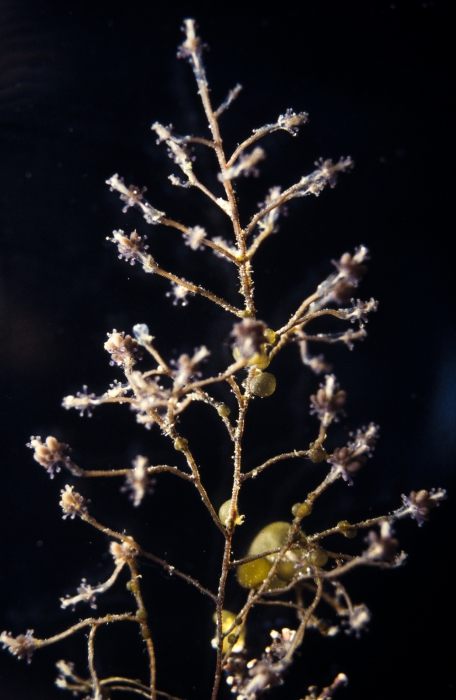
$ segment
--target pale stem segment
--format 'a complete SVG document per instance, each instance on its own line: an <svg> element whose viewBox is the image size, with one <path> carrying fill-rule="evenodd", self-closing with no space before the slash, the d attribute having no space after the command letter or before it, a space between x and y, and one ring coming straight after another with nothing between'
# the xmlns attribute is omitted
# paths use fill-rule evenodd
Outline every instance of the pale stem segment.
<svg viewBox="0 0 456 700"><path fill-rule="evenodd" d="M238 264L237 258L226 248L207 238L202 238L199 244L211 248L219 254L234 263ZM185 236L190 237L191 234L188 227L174 220L165 217L159 222L165 225L174 228L182 232ZM195 141L195 138L190 140Z"/></svg>
<svg viewBox="0 0 456 700"><path fill-rule="evenodd" d="M65 463L71 473L76 476L84 478L94 478L115 477L128 476L132 472L131 468L127 468L110 470L85 470L78 467L74 470ZM147 475L152 475L165 472L173 474L193 484L194 484L193 476L181 471L177 467L166 465L159 465L155 466L150 466L146 468ZM73 467L77 466L72 463Z"/></svg>
<svg viewBox="0 0 456 700"><path fill-rule="evenodd" d="M250 266L246 256L246 245L245 234L241 227L236 198L231 180L222 178L228 169L219 127L217 116L212 107L205 71L201 58L202 49L200 40L196 33L194 20L188 18L185 22L186 41L181 45L180 56L190 58L198 89L211 133L223 183L228 202L228 213L233 225L239 256L238 266L241 284L241 290L244 297L247 311L254 317L255 309L253 299L253 285L250 273Z"/></svg>
<svg viewBox="0 0 456 700"><path fill-rule="evenodd" d="M355 523L351 527L356 530L370 528L385 522L393 522L405 517L410 517L410 512L407 506L403 506L388 515L379 516ZM314 535L312 535L307 538L309 542L315 542L332 534L340 533L340 529L337 527L330 528ZM336 478L340 476L340 474L336 474Z"/></svg>
<svg viewBox="0 0 456 700"><path fill-rule="evenodd" d="M142 548L131 536L117 532L103 525L87 512L82 511L78 514L83 520L104 534L121 541L137 550L139 556L149 559L159 565L171 575L175 575L180 578L195 586L198 590L216 601L216 596L210 591L202 586L197 580L175 568L164 560Z"/></svg>
<svg viewBox="0 0 456 700"><path fill-rule="evenodd" d="M243 312L216 295L200 286L187 281L163 269L154 261L150 255L138 254L145 271L155 273L167 279L177 285L184 288L193 294L198 294L209 299L216 304L224 309L240 318L243 318Z"/></svg>
<svg viewBox="0 0 456 700"><path fill-rule="evenodd" d="M283 665L285 669L292 661L293 656L296 650L301 644L303 640L307 626L312 615L321 600L323 586L323 582L318 579L316 583L317 587L314 598L310 606L307 608L299 627L287 653L279 663Z"/></svg>
<svg viewBox="0 0 456 700"><path fill-rule="evenodd" d="M247 393L238 400L239 410L234 439L234 467L232 491L230 508L226 524L226 530L224 527L225 541L222 564L222 569L217 597L216 624L217 653L216 668L212 696L212 700L216 700L221 680L223 656L223 640L226 635L222 635L222 613L225 597L227 578L230 570L231 550L236 518L238 497L241 484L241 471L242 441L245 425L245 419L250 397Z"/></svg>
<svg viewBox="0 0 456 700"><path fill-rule="evenodd" d="M141 592L139 582L140 577L138 571L136 563L133 559L129 559L128 563L131 573L131 589L136 601L137 607L137 616L141 629L141 634L146 644L148 652L150 673L150 684L151 700L157 700L156 685L156 662L154 646L149 626L147 620L147 614Z"/></svg>
<svg viewBox="0 0 456 700"><path fill-rule="evenodd" d="M126 613L128 614L111 614L101 618L87 618L75 624L69 628L51 637L44 639L33 638L34 644L37 649L56 643L72 635L76 632L87 627L99 626L105 624L109 624L113 622L128 621L138 624L137 616Z"/></svg>
<svg viewBox="0 0 456 700"><path fill-rule="evenodd" d="M242 358L228 367L224 372L215 377L210 377L206 379L200 380L188 384L178 391L178 396L181 396L198 388L211 384L223 381L229 378L238 371L246 366L248 362L248 359Z"/></svg>
<svg viewBox="0 0 456 700"><path fill-rule="evenodd" d="M206 507L214 521L222 532L225 531L219 520L206 491L202 484L198 468L191 452L184 442L181 450L184 454L192 475L192 481L198 490ZM160 417L158 413L152 409L147 409L151 416L159 425L165 434L173 440L175 445L179 436L176 432L172 418L172 403L170 401L168 415L169 422ZM134 383L130 383L137 394ZM126 372L127 380L131 374ZM138 394L136 397L139 401L141 398Z"/></svg>
<svg viewBox="0 0 456 700"><path fill-rule="evenodd" d="M198 467L191 451L186 443L183 439L179 449L184 455L192 475L192 481L200 494L204 504L209 512L214 522L222 533L224 534L225 530L218 517L216 512L202 483ZM179 436L175 430L174 425L171 425L169 432L170 437L176 442L179 440Z"/></svg>
<svg viewBox="0 0 456 700"><path fill-rule="evenodd" d="M294 450L293 452L285 453L281 454L269 459L261 465L248 472L241 474L240 478L242 482L248 479L252 478L256 478L256 476L270 466L279 462L286 459L297 458L304 458L308 456L310 450Z"/></svg>
<svg viewBox="0 0 456 700"><path fill-rule="evenodd" d="M90 631L88 639L88 662L93 691L93 696L94 700L102 700L102 697L100 683L96 671L94 661L94 642L95 636L97 629L97 625L92 625Z"/></svg>

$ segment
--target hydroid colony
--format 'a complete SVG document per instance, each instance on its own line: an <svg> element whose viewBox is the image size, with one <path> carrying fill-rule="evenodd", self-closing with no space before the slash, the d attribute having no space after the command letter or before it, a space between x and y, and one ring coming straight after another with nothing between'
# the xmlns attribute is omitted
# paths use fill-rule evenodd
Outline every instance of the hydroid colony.
<svg viewBox="0 0 456 700"><path fill-rule="evenodd" d="M95 611L50 638L40 638L31 630L17 636L5 631L0 639L10 652L28 661L37 650L79 633L86 634L88 668L78 668L69 661L59 661L57 685L77 696L101 700L121 692L151 699L170 696L155 655L161 639L156 637L143 592L151 582L141 562L146 560L196 589L212 604L215 627L214 639L207 638L207 655L213 654L212 700L223 694L223 677L237 700L254 700L271 688L286 682L286 673L308 632L330 636L343 632L359 634L370 620L370 612L362 602L354 601L343 584L344 574L361 566L393 568L405 561L394 531L396 521L412 517L420 526L445 496L443 489L423 490L404 495L393 512L358 522L342 519L317 532L312 526L312 511L318 510L320 497L342 478L349 487L374 450L379 428L371 422L352 432L346 444L332 445L331 429L345 411L346 395L322 355L312 354L313 345L341 343L350 347L365 336L368 315L377 309L377 301L356 298L356 290L366 271L369 254L365 245L332 261L334 270L294 309L288 309L282 327L272 329L267 323L268 309L256 310L253 276L257 252L279 228L279 220L289 202L334 187L338 176L354 166L350 158L318 160L313 171L286 188L276 185L267 192L257 212L246 222L240 219L236 180L258 173L266 152L258 143L273 132L284 131L294 138L309 116L287 108L275 122L256 129L228 155L220 132L220 120L242 89L237 85L218 108L213 107L202 57L204 47L197 34L194 20L184 21L185 38L177 55L190 63L209 130L205 136L179 136L171 126L153 123L158 144L165 144L178 172L169 177L175 187L203 192L208 206L219 209L232 229L229 241L200 225L188 225L155 208L145 197L145 188L127 184L116 173L106 183L121 196L124 213L132 209L153 226L166 226L181 235L192 251L213 250L213 264L235 267L241 304L235 305L203 286L162 267L144 235L119 229L110 236L120 258L170 282L174 303L187 305L190 297L198 294L232 318L230 336L232 362L223 364L223 354L206 336L192 354L181 354L175 362L165 357L145 322L135 325L131 334L113 329L104 345L112 365L123 373L122 381L117 380L99 397L85 389L64 399L64 406L89 415L102 404L127 404L154 440L169 444L169 463L155 464L152 455L138 455L126 469L86 470L72 460L69 447L52 436L30 438L35 460L53 476L65 471L71 479L59 493L64 520L78 518L102 533L113 560L109 578L94 586L83 579L74 595L61 598L62 608L96 608L99 597L115 587L127 586L126 612L97 616ZM212 590L181 568L179 562L164 560L128 533L128 519L136 511L127 509L126 530L118 531L96 518L97 505L84 496L83 479L119 479L134 508L154 497L152 485L164 471L196 490L219 535L219 547L210 556L219 560L219 586ZM305 371L321 375L309 400L315 438L306 447L275 454L273 434L269 438L272 456L249 470L245 444L250 416L260 401L269 401L272 413L282 410L275 400L276 378L273 370L287 353L299 351ZM236 536L245 519L238 506L243 485L286 460L296 460L302 468L313 462L321 471L320 485L303 493L299 501L289 503L289 520L271 522L258 530L246 552L239 548ZM196 401L204 404L211 419L222 422L231 456L217 468L230 471L231 490L223 504L214 502L196 458L193 437L182 426L182 414L192 411ZM100 628L117 623L136 625L147 655L139 653L135 677L104 674L97 660L97 639ZM248 624L254 607L268 617L279 606L290 615L290 627L270 631L271 642L260 651ZM200 179L197 154L203 148L213 154L217 175L216 187ZM301 690L307 700L328 699L347 681L342 672L324 689ZM314 331L320 317L332 317L341 322L341 329L330 333ZM232 578L245 592L243 603L234 608L229 593ZM343 553L343 542L359 537L359 554ZM209 376L205 371L208 356L218 362L218 372ZM229 400L222 402L216 390L221 384L229 389ZM177 669L182 652L176 638L174 654ZM172 619L172 606L163 613ZM192 526L183 513L185 528Z"/></svg>

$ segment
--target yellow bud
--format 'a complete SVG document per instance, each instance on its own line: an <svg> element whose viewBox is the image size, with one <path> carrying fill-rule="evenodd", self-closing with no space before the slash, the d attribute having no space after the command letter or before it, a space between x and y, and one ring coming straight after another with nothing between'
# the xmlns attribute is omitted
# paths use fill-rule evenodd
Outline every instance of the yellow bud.
<svg viewBox="0 0 456 700"><path fill-rule="evenodd" d="M254 395L262 398L267 397L273 394L276 388L276 379L274 375L270 373L264 372L266 373L260 373L254 376L251 381L250 387L251 391Z"/></svg>
<svg viewBox="0 0 456 700"><path fill-rule="evenodd" d="M311 565L315 566L320 567L324 566L327 562L329 558L327 552L322 549L314 549L308 556L308 560Z"/></svg>
<svg viewBox="0 0 456 700"><path fill-rule="evenodd" d="M126 585L127 590L128 590L133 593L137 593L139 590L139 586L138 582L134 579L131 579L133 580L128 581Z"/></svg>
<svg viewBox="0 0 456 700"><path fill-rule="evenodd" d="M184 438L180 437L179 437L174 440L174 449L178 451L184 451L186 448L188 444L188 440Z"/></svg>
<svg viewBox="0 0 456 700"><path fill-rule="evenodd" d="M217 412L218 412L221 417L227 417L230 415L231 411L230 407L223 403L219 403L216 407Z"/></svg>
<svg viewBox="0 0 456 700"><path fill-rule="evenodd" d="M284 559L279 562L277 570L277 576L281 579L287 582L291 581L296 573L296 567L295 562Z"/></svg>
<svg viewBox="0 0 456 700"><path fill-rule="evenodd" d="M288 585L289 581L278 577L280 576L277 575L273 576L267 588L268 591L279 590L284 588Z"/></svg>
<svg viewBox="0 0 456 700"><path fill-rule="evenodd" d="M233 629L228 636L224 638L222 650L225 655L228 651L231 646L234 653L240 653L243 649L245 645L245 640L246 630L245 626L241 627L237 624ZM236 615L228 610L222 610L222 634L225 634L232 626L236 619ZM217 643L216 639L212 639L212 646L216 647ZM214 613L213 619L215 623L218 617Z"/></svg>
<svg viewBox="0 0 456 700"><path fill-rule="evenodd" d="M230 500L225 501L220 508L218 513L219 517L221 523L226 527L228 519L231 506L231 498ZM244 522L245 516L239 514L236 509L234 524L236 525L240 525Z"/></svg>
<svg viewBox="0 0 456 700"><path fill-rule="evenodd" d="M277 343L278 339L278 336L276 332L269 328L265 329L264 334L267 339L269 344L273 346Z"/></svg>
<svg viewBox="0 0 456 700"><path fill-rule="evenodd" d="M241 564L237 567L237 578L240 585L245 588L254 588L260 586L267 576L272 566L272 564L265 558L261 558L253 561Z"/></svg>
<svg viewBox="0 0 456 700"><path fill-rule="evenodd" d="M348 521L344 520L339 522L338 521L337 528L338 526L340 532L347 538L354 538L357 534L357 529L352 526Z"/></svg>
<svg viewBox="0 0 456 700"><path fill-rule="evenodd" d="M267 354L265 352L263 353L256 353L252 359L252 362L249 361L249 364L251 364L255 365L258 369L262 370L267 368L270 364L270 360Z"/></svg>
<svg viewBox="0 0 456 700"><path fill-rule="evenodd" d="M309 452L308 456L310 460L314 463L319 463L323 461L327 458L327 454L325 449L319 444L311 443L309 446Z"/></svg>
<svg viewBox="0 0 456 700"><path fill-rule="evenodd" d="M293 505L291 511L294 516L301 518L306 517L311 514L312 510L312 504L306 502L302 503L297 503Z"/></svg>
<svg viewBox="0 0 456 700"><path fill-rule="evenodd" d="M249 555L261 554L268 551L281 548L287 540L291 527L290 523L282 521L276 521L262 528L253 540L249 549ZM273 561L276 555L270 555L270 556Z"/></svg>
<svg viewBox="0 0 456 700"><path fill-rule="evenodd" d="M267 354L264 350L261 352L256 353L249 358L246 363L246 366L255 366L260 369L264 369L271 363ZM241 360L242 356L240 349L236 346L232 350L233 357L236 361Z"/></svg>

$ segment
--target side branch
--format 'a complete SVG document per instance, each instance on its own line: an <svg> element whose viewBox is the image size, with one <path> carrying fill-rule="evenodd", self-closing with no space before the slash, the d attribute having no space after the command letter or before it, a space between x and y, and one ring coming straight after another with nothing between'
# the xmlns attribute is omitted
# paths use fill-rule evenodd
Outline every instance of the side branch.
<svg viewBox="0 0 456 700"><path fill-rule="evenodd" d="M278 462L283 460L288 459L299 457L303 458L308 456L310 450L303 450L299 451L295 450L296 451L281 454L269 459L261 465L248 472L241 474L240 479L244 481L250 478L254 478L268 467Z"/></svg>
<svg viewBox="0 0 456 700"><path fill-rule="evenodd" d="M273 124L268 124L254 130L252 135L237 147L230 158L227 163L228 168L232 167L243 151L255 142L267 135L280 130L285 130L293 136L297 135L299 127L305 124L308 119L308 114L304 112L296 114L291 109L287 109L284 115L280 115L277 122Z"/></svg>
<svg viewBox="0 0 456 700"><path fill-rule="evenodd" d="M200 286L187 281L163 269L153 260L152 256L143 254L137 257L141 262L145 271L155 273L169 280L179 287L182 287L191 293L199 295L209 299L216 304L220 306L225 310L235 315L240 318L243 318L243 311L233 306L213 293Z"/></svg>
<svg viewBox="0 0 456 700"><path fill-rule="evenodd" d="M225 258L238 265L238 259L226 248L209 239L204 236L198 241L198 246L204 246L209 247ZM160 223L166 226L177 229L189 239L191 239L192 233L192 229L175 220L163 217Z"/></svg>
<svg viewBox="0 0 456 700"><path fill-rule="evenodd" d="M253 285L249 262L246 257L246 239L240 223L237 201L231 179L224 179L228 169L218 122L218 115L212 108L209 90L202 58L202 46L200 38L196 35L195 21L187 18L184 23L184 31L187 38L179 48L178 57L189 59L198 87L198 91L211 133L220 170L221 179L227 200L217 200L217 204L223 208L230 218L232 223L239 253L239 272L241 284L241 292L244 298L246 309L251 315L255 315L255 308L253 298Z"/></svg>
<svg viewBox="0 0 456 700"><path fill-rule="evenodd" d="M307 176L302 177L300 181L286 190L272 202L255 214L244 231L247 238L261 219L268 213L293 198L305 196L312 194L318 196L327 184L332 188L336 183L337 173L349 170L353 164L352 160L349 158L341 158L339 162L334 164L329 160L318 162L319 167L314 172Z"/></svg>
<svg viewBox="0 0 456 700"><path fill-rule="evenodd" d="M87 627L97 627L106 624L122 621L127 621L139 623L139 619L135 615L128 613L123 614L110 614L100 618L87 618L77 623L66 630L46 639L41 639L33 638L34 643L36 648L41 648L58 642L72 635L78 631Z"/></svg>
<svg viewBox="0 0 456 700"><path fill-rule="evenodd" d="M88 523L103 533L114 539L119 540L127 545L137 551L138 555L146 558L161 566L166 571L171 575L175 575L193 585L201 592L208 596L216 602L217 598L215 595L190 576L180 571L159 557L145 550L130 536L115 531L110 528L104 526L99 522L85 510L83 510L84 506L79 506L76 512L82 520ZM70 494L76 498L79 494Z"/></svg>

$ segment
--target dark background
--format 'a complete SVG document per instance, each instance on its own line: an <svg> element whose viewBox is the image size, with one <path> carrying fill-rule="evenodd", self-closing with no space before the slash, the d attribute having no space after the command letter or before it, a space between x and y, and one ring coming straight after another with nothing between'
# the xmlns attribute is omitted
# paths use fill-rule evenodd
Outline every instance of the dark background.
<svg viewBox="0 0 456 700"><path fill-rule="evenodd" d="M372 461L360 472L352 489L337 483L309 520L309 529L383 513L399 506L401 493L432 486L450 488L450 498L420 531L412 521L397 526L398 538L410 556L404 568L389 573L375 570L356 571L345 580L355 602L365 601L374 615L367 636L323 639L310 631L284 689L271 692L273 698L301 699L310 683L326 684L342 670L351 680L341 699L454 698L454 595L450 569L453 556L452 512L456 439L454 400L456 384L452 191L453 174L450 46L453 39L449 2L339 2L324 0L245 9L229 4L77 1L3 0L0 4L1 270L0 274L1 430L1 628L18 634L31 627L39 638L57 633L86 611L60 611L58 597L74 592L82 576L95 585L113 570L105 538L79 521L62 521L57 494L71 478L61 474L52 482L25 447L30 435L54 435L72 446L75 461L87 468L126 467L136 454L147 454L154 464L179 460L156 431L144 432L126 407L102 407L90 420L61 409L61 398L86 385L99 394L121 373L109 367L103 345L108 331L147 322L161 352L171 359L204 343L214 352L206 371L218 371L229 359L229 333L232 323L203 299L191 299L187 308L172 306L166 282L120 262L107 238L118 227L148 234L152 252L164 266L237 302L230 270L212 255L192 252L172 230L150 229L135 211L125 215L103 181L115 172L148 189L151 204L190 225L203 224L214 235L229 236L225 220L192 191L172 188L165 176L176 170L150 131L151 122L173 123L178 133L205 133L189 66L175 59L182 18L194 15L211 50L204 56L216 105L238 81L245 89L222 121L227 147L233 147L254 128L273 120L288 107L310 112L310 121L296 140L281 132L263 143L269 154L261 168L262 178L238 184L247 218L272 184L289 185L311 170L317 157L353 156L357 168L321 197L293 202L280 231L258 255L255 277L259 316L277 328L331 270L330 260L362 243L371 249L370 271L358 295L380 299L379 311L369 320L369 338L352 352L334 348L327 354L349 396L348 415L330 437L331 445L343 444L349 431L374 419L382 428L382 438ZM80 483L75 487L92 499L91 512L105 524L133 533L149 549L214 589L221 544L195 492L164 474L138 512L119 491L119 483ZM211 608L196 591L146 565L141 569L157 651L159 688L183 698L207 698L213 660ZM274 364L279 386L274 398L254 402L245 468L251 468L279 451L306 447L315 436L316 421L308 417L308 397L318 385L290 347ZM240 509L247 517L236 544L241 555L255 531L271 520L289 518L290 506L318 482L322 468L285 462L246 486ZM73 660L85 675L84 635L37 653L30 667L5 654L0 657L0 698L7 700L53 700L64 696L53 685L55 660ZM226 438L205 408L195 407L182 422L182 434L195 434L196 454L208 491L218 507L229 495ZM136 633L124 626L101 632L100 671L140 675L134 660L142 656ZM253 614L248 639L252 655L262 653L271 628L294 624L278 607ZM132 602L121 581L100 603L99 613L128 610ZM211 183L213 162L206 154L199 160L200 175ZM242 594L234 583L229 593L231 607L241 606Z"/></svg>

